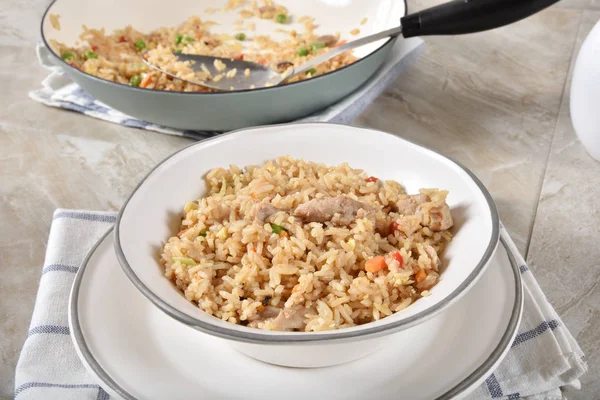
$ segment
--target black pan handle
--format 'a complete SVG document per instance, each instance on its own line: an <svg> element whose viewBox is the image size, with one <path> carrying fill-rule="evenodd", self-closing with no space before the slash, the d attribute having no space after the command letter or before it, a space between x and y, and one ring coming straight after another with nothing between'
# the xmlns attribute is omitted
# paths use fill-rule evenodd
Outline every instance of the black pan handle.
<svg viewBox="0 0 600 400"><path fill-rule="evenodd" d="M456 0L405 16L401 19L401 23L403 31L402 35L407 38L416 36L437 35L454 35L471 33L488 30L507 25L527 17L557 2L559 0Z"/></svg>

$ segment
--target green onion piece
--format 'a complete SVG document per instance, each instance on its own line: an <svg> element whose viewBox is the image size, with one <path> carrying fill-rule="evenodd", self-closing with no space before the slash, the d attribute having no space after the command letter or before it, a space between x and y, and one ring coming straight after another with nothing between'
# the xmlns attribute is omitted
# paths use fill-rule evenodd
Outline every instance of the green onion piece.
<svg viewBox="0 0 600 400"><path fill-rule="evenodd" d="M130 84L133 86L138 87L140 84L142 80L141 76L137 75L135 75L130 78Z"/></svg>
<svg viewBox="0 0 600 400"><path fill-rule="evenodd" d="M307 48L303 47L300 47L297 52L298 56L307 56L309 54L309 50Z"/></svg>
<svg viewBox="0 0 600 400"><path fill-rule="evenodd" d="M175 43L176 45L180 44L183 38L183 35L179 34L178 33L175 37Z"/></svg>
<svg viewBox="0 0 600 400"><path fill-rule="evenodd" d="M278 234L282 232L287 230L283 227L279 225L271 223L270 225L274 234Z"/></svg>
<svg viewBox="0 0 600 400"><path fill-rule="evenodd" d="M287 19L287 16L284 14L278 14L276 17L276 22L282 24L286 23Z"/></svg>
<svg viewBox="0 0 600 400"><path fill-rule="evenodd" d="M88 51L83 54L84 59L88 60L89 59L97 59L98 57L97 53L93 51Z"/></svg>
<svg viewBox="0 0 600 400"><path fill-rule="evenodd" d="M324 43L320 42L314 42L311 46L312 51L315 52L319 50L324 48L325 47Z"/></svg>
<svg viewBox="0 0 600 400"><path fill-rule="evenodd" d="M145 47L146 49L146 44L143 40L139 40L135 42L134 45L138 51L142 51Z"/></svg>
<svg viewBox="0 0 600 400"><path fill-rule="evenodd" d="M221 181L222 183L221 188L219 194L223 196L226 194L227 184L227 182L225 178L223 177Z"/></svg>
<svg viewBox="0 0 600 400"><path fill-rule="evenodd" d="M189 36L184 36L183 40L187 42L193 42L195 39Z"/></svg>
<svg viewBox="0 0 600 400"><path fill-rule="evenodd" d="M308 70L307 69L306 74L313 76L311 75L313 75L318 71L314 68L312 68Z"/></svg>
<svg viewBox="0 0 600 400"><path fill-rule="evenodd" d="M175 262L180 262L181 264L188 265L192 265L190 266L196 265L196 261L191 258L185 257L174 257L171 259Z"/></svg>
<svg viewBox="0 0 600 400"><path fill-rule="evenodd" d="M63 60L67 61L72 59L75 58L75 54L71 52L66 52L62 54L61 57Z"/></svg>
<svg viewBox="0 0 600 400"><path fill-rule="evenodd" d="M246 39L246 35L243 33L239 33L235 35L235 38L240 41L244 41Z"/></svg>
<svg viewBox="0 0 600 400"><path fill-rule="evenodd" d="M198 236L205 237L207 236L207 232L206 230L201 232L200 232Z"/></svg>
<svg viewBox="0 0 600 400"><path fill-rule="evenodd" d="M173 53L177 53L178 54L182 53L182 49L177 49L173 51Z"/></svg>

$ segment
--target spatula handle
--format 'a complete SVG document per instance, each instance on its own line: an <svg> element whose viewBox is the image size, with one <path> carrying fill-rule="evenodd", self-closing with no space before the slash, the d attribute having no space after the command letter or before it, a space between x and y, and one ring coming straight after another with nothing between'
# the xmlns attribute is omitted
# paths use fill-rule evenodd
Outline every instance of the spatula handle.
<svg viewBox="0 0 600 400"><path fill-rule="evenodd" d="M529 16L557 2L559 0L456 0L405 16L401 20L403 31L402 35L407 38L416 36L437 35L457 35L485 31L513 23Z"/></svg>

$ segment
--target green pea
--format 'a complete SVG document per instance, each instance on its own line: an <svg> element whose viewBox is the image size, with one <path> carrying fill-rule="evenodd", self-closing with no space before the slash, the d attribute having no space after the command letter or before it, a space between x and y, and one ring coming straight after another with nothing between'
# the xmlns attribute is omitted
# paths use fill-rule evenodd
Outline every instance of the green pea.
<svg viewBox="0 0 600 400"><path fill-rule="evenodd" d="M184 36L183 40L187 42L193 42L195 39L189 36Z"/></svg>
<svg viewBox="0 0 600 400"><path fill-rule="evenodd" d="M207 231L204 231L200 232L198 236L205 237L207 236Z"/></svg>
<svg viewBox="0 0 600 400"><path fill-rule="evenodd" d="M276 17L276 22L282 24L286 23L287 19L287 16L284 14L278 14Z"/></svg>
<svg viewBox="0 0 600 400"><path fill-rule="evenodd" d="M183 35L179 34L178 33L175 37L175 43L176 45L180 44L183 38Z"/></svg>
<svg viewBox="0 0 600 400"><path fill-rule="evenodd" d="M139 40L135 42L134 45L138 51L142 51L145 47L146 49L146 44L143 40Z"/></svg>
<svg viewBox="0 0 600 400"><path fill-rule="evenodd" d="M63 60L67 61L75 58L75 54L71 52L66 52L62 54L61 57Z"/></svg>
<svg viewBox="0 0 600 400"><path fill-rule="evenodd" d="M89 59L97 59L98 57L97 53L93 51L88 51L83 54L84 59L88 60Z"/></svg>
<svg viewBox="0 0 600 400"><path fill-rule="evenodd" d="M274 234L278 234L282 232L287 230L283 227L279 225L272 223L270 225Z"/></svg>
<svg viewBox="0 0 600 400"><path fill-rule="evenodd" d="M313 75L318 71L314 68L312 68L308 70L307 69L306 74L313 76L311 75Z"/></svg>
<svg viewBox="0 0 600 400"><path fill-rule="evenodd" d="M302 47L298 49L297 54L300 56L307 56L309 54L309 50L307 48L303 47Z"/></svg>
<svg viewBox="0 0 600 400"><path fill-rule="evenodd" d="M138 87L140 84L142 80L141 76L137 75L135 75L130 78L130 84L133 86Z"/></svg>
<svg viewBox="0 0 600 400"><path fill-rule="evenodd" d="M324 43L318 42L316 42L311 45L311 49L314 53L315 52L319 50L324 48L325 47Z"/></svg>
<svg viewBox="0 0 600 400"><path fill-rule="evenodd" d="M235 38L240 41L244 41L246 39L246 35L243 33L239 33L235 35Z"/></svg>

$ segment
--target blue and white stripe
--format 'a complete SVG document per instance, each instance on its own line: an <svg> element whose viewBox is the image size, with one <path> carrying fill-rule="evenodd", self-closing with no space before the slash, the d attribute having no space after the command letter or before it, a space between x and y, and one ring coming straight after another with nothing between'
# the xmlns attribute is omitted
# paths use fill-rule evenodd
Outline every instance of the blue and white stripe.
<svg viewBox="0 0 600 400"><path fill-rule="evenodd" d="M14 395L16 400L33 399L84 399L105 400L109 399L109 395L87 372L81 363L72 344L67 314L70 289L76 273L87 252L100 237L114 224L116 217L114 213L95 213L72 210L57 210L54 214L48 244L45 263L41 272L40 284L32 319L16 370Z"/></svg>
<svg viewBox="0 0 600 400"><path fill-rule="evenodd" d="M530 269L520 254L504 227L501 227L501 235L505 240L510 251L518 262L524 289L524 306L521 324L507 356L496 370L485 381L483 385L470 395L468 399L503 399L562 400L561 387L570 386L579 387L578 379L587 369L582 351L556 312L547 300Z"/></svg>

